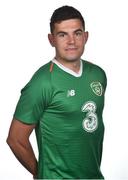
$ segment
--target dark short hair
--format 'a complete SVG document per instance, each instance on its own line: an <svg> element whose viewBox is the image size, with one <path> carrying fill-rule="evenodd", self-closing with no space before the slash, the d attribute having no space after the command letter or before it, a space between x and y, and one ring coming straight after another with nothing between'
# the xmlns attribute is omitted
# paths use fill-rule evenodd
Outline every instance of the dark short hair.
<svg viewBox="0 0 128 180"><path fill-rule="evenodd" d="M66 6L68 5L64 6L63 6L59 8L54 11L51 17L50 24L50 30L52 34L54 30L54 24L57 23L58 23L64 20L73 19L79 19L81 22L84 29L85 29L85 23L83 18L81 14L78 10L71 6Z"/></svg>

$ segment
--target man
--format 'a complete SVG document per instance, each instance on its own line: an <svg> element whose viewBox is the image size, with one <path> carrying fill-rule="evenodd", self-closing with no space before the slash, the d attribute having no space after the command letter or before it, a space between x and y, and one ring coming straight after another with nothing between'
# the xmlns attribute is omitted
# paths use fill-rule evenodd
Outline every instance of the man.
<svg viewBox="0 0 128 180"><path fill-rule="evenodd" d="M55 47L55 58L40 68L33 76L26 86L22 89L20 98L14 114L14 118L12 122L7 140L7 142L15 155L27 170L37 179L103 179L103 176L100 170L100 166L102 153L102 148L104 129L102 118L102 113L104 105L104 94L106 86L106 76L104 71L98 66L90 63L81 59L88 37L88 33L85 29L85 25L84 20L80 12L74 8L69 6L62 6L54 11L50 21L51 34L47 35L52 46ZM30 135L35 128L39 152L39 157L37 161L29 139Z"/></svg>

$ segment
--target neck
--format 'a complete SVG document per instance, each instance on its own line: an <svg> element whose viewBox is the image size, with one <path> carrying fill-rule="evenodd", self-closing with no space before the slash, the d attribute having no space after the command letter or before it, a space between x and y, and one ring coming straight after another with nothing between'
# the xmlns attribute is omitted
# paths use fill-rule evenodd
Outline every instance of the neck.
<svg viewBox="0 0 128 180"><path fill-rule="evenodd" d="M80 60L74 61L63 61L57 58L55 59L61 64L67 68L68 68L76 73L79 73L80 67Z"/></svg>

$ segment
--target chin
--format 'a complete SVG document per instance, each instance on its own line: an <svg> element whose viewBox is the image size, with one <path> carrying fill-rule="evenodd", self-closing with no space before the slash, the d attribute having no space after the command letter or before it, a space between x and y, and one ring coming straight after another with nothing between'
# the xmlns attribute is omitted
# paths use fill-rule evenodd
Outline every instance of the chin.
<svg viewBox="0 0 128 180"><path fill-rule="evenodd" d="M70 57L65 59L69 62L71 62L78 61L80 58L81 57Z"/></svg>
<svg viewBox="0 0 128 180"><path fill-rule="evenodd" d="M72 54L74 53L70 54L67 54L67 56L65 56L65 59L68 61L72 62L80 60L81 56L81 53L77 54Z"/></svg>

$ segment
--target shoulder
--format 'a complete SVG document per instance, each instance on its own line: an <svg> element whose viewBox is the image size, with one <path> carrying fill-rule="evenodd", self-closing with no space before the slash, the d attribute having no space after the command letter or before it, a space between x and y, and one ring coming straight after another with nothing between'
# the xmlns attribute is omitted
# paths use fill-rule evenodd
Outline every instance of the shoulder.
<svg viewBox="0 0 128 180"><path fill-rule="evenodd" d="M83 68L85 72L87 71L89 75L89 77L93 78L94 79L96 80L94 81L100 81L103 85L104 83L104 89L105 89L107 84L107 80L106 71L105 73L104 69L97 65L87 61L83 61Z"/></svg>
<svg viewBox="0 0 128 180"><path fill-rule="evenodd" d="M34 73L32 77L27 84L26 84L22 90L23 91L27 89L34 92L43 91L41 90L46 88L44 87L49 88L50 88L51 74L49 69L50 69L51 62L48 63L42 66Z"/></svg>
<svg viewBox="0 0 128 180"><path fill-rule="evenodd" d="M93 73L96 73L97 75L97 73L102 75L105 76L106 76L106 74L103 68L102 69L99 65L93 64L93 63L88 61L82 60L83 62L83 67L86 71L87 67L89 71Z"/></svg>
<svg viewBox="0 0 128 180"><path fill-rule="evenodd" d="M40 79L41 78L42 79L49 78L51 73L50 74L50 69L51 61L46 64L42 66L33 74L32 79Z"/></svg>
<svg viewBox="0 0 128 180"><path fill-rule="evenodd" d="M49 84L51 80L51 72L50 71L51 61L46 64L40 67L33 75L29 82L32 83L39 85L37 86L41 86L44 85L42 86Z"/></svg>

